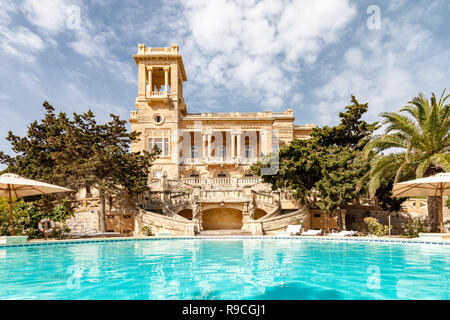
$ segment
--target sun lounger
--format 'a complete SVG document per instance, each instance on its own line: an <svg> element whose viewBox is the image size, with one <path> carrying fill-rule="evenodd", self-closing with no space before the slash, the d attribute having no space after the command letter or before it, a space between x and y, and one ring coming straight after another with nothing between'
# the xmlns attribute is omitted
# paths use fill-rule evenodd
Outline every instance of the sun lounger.
<svg viewBox="0 0 450 320"><path fill-rule="evenodd" d="M287 230L283 232L279 232L278 231L277 236L286 236L299 235L301 231L302 227L301 225L288 225L286 229Z"/></svg>
<svg viewBox="0 0 450 320"><path fill-rule="evenodd" d="M310 230L301 233L302 236L318 236L322 234L322 230L321 229L317 230L310 229Z"/></svg>
<svg viewBox="0 0 450 320"><path fill-rule="evenodd" d="M345 230L337 233L332 233L328 234L328 236L335 237L339 237L354 236L358 234L358 232L356 231L351 230L349 231Z"/></svg>

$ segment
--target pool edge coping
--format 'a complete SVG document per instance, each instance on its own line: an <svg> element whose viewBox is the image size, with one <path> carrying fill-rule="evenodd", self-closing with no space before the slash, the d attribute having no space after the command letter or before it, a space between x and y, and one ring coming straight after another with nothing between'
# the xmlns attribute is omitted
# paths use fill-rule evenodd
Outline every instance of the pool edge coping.
<svg viewBox="0 0 450 320"><path fill-rule="evenodd" d="M41 241L32 242L21 244L0 244L0 248L23 247L61 245L95 243L145 241L172 240L228 240L232 239L241 240L264 239L281 240L293 240L297 241L306 240L313 240L345 242L364 242L385 243L408 244L448 245L450 245L450 241L440 239L438 240L414 238L409 239L407 238L380 238L358 237L342 237L342 238L322 236L176 236L170 237L164 236L162 237L147 237L107 238L85 239L76 239Z"/></svg>

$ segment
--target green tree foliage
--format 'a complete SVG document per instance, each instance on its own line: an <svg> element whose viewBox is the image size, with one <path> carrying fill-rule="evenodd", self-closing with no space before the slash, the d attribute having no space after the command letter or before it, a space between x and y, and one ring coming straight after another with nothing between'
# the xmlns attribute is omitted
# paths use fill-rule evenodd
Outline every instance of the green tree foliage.
<svg viewBox="0 0 450 320"><path fill-rule="evenodd" d="M88 189L98 188L101 206L101 231L105 231L105 200L107 196L120 193L137 194L147 189L148 172L152 162L157 155L157 151L150 153L146 151L138 153L130 153L131 143L138 141L139 132L128 132L125 120L121 120L118 116L111 114L109 122L102 124L97 123L94 114L90 111L81 114L73 113L73 121L64 113L55 114L55 109L47 102L43 103L47 114L41 122L36 121L31 124L25 137L19 137L10 132L7 139L11 142L15 156L8 156L0 151L0 162L8 165L7 171L16 173L32 179L38 179L68 187L77 190L84 187Z"/></svg>
<svg viewBox="0 0 450 320"><path fill-rule="evenodd" d="M407 105L400 109L400 113L390 112L382 113L383 123L386 127L384 134L374 136L364 149L365 156L369 158L374 153L378 154L371 163L370 182L370 189L373 193L382 186L383 181L390 180L393 171L395 172L393 183L433 175L439 172L450 171L450 105L446 102L450 95L445 96L445 89L438 101L433 92L430 101L422 94L412 99ZM437 199L429 199L429 212L429 217L433 230L436 231L438 213L440 204L434 205L430 203ZM386 151L393 151L387 155Z"/></svg>
<svg viewBox="0 0 450 320"><path fill-rule="evenodd" d="M406 221L402 226L404 230L404 234L408 237L414 238L419 236L419 233L424 233L429 232L430 228L428 221L424 221L419 218L411 218Z"/></svg>
<svg viewBox="0 0 450 320"><path fill-rule="evenodd" d="M305 204L310 204L313 197L317 198L317 206L327 213L338 213L339 229L343 228L340 209L343 209L358 196L366 191L365 184L361 182L369 169L369 164L368 160L363 159L361 151L370 136L377 127L377 123L370 124L361 119L368 109L368 104L360 104L353 95L351 99L352 104L346 107L346 111L339 113L340 122L338 126L314 128L310 139L304 140L294 140L288 146L281 148L278 154L279 158L279 172L274 175L262 175L263 181L271 184L273 189L286 188L290 189L295 197ZM253 166L253 171L257 174L261 174L261 167L268 166L262 162Z"/></svg>
<svg viewBox="0 0 450 320"><path fill-rule="evenodd" d="M42 238L43 234L38 229L38 224L41 219L48 218L52 219L55 222L60 222L62 223L71 216L71 213L65 205L56 205L49 211L41 210L39 203L33 202L27 202L21 199L21 200L13 200L13 208L14 226L16 235L26 235L31 239L38 238ZM7 236L11 234L10 216L9 199L2 198L0 201L0 236ZM52 237L58 236L64 229L63 224L56 226L54 232L48 236Z"/></svg>
<svg viewBox="0 0 450 320"><path fill-rule="evenodd" d="M366 217L364 220L368 228L370 236L371 235L377 236L379 237L387 235L389 232L389 226L380 224L377 219L372 217Z"/></svg>

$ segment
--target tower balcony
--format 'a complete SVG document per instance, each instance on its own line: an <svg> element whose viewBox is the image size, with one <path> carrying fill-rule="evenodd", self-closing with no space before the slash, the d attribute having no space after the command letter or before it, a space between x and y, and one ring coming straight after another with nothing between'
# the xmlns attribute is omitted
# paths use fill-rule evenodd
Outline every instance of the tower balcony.
<svg viewBox="0 0 450 320"><path fill-rule="evenodd" d="M151 91L146 94L146 99L159 100L161 100L168 99L169 95L169 93L165 91Z"/></svg>

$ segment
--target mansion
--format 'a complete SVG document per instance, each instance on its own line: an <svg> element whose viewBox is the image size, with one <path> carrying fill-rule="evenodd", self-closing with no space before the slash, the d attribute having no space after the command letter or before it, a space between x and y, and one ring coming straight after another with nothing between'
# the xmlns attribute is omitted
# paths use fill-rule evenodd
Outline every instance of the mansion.
<svg viewBox="0 0 450 320"><path fill-rule="evenodd" d="M153 163L149 179L150 191L140 197L142 212L141 223L153 227L156 232L167 231L177 234L193 234L209 230L238 230L255 234L263 234L283 228L305 214L288 192L271 190L270 186L264 184L250 170L251 165L278 148L290 143L294 139L307 139L314 125L294 125L293 109L288 109L283 112L264 111L247 113L241 112L219 113L204 112L200 113L188 113L183 93L183 84L188 78L177 44L164 48L151 48L139 43L137 54L133 55L138 71L138 92L136 100L136 110L131 111L131 130L140 132L140 140L131 147L133 152L158 149L160 153L158 159ZM276 174L276 168L267 174Z"/></svg>
<svg viewBox="0 0 450 320"><path fill-rule="evenodd" d="M139 140L132 145L132 152L159 150L159 157L152 163L148 180L149 190L137 197L109 197L106 202L106 231L136 236L147 235L271 235L285 230L288 225L301 223L304 230L313 229L331 230L338 229L336 216L326 214L314 206L314 200L307 208L296 201L288 190L272 190L271 186L262 182L260 177L253 174L251 166L258 161L265 164L260 175L277 175L278 163L276 158L264 157L297 139L308 139L315 125L295 125L292 108L281 112L266 111L246 113L242 112L214 113L206 111L201 113L188 113L183 94L183 83L188 80L182 57L176 44L165 48L151 48L139 43L137 54L133 55L138 71L138 92L135 105L136 109L131 111L131 130L139 133ZM404 204L404 208L392 217L381 209L374 199L355 199L354 203L347 206L343 213L343 226L359 230L365 229L363 219L368 216L376 217L382 224L388 224L387 217L391 217L395 232L401 232L401 225L409 218L426 214L427 201L423 199L412 199ZM87 194L85 189L78 196L74 217L67 220L68 227L75 233L98 232L100 225L98 194Z"/></svg>

